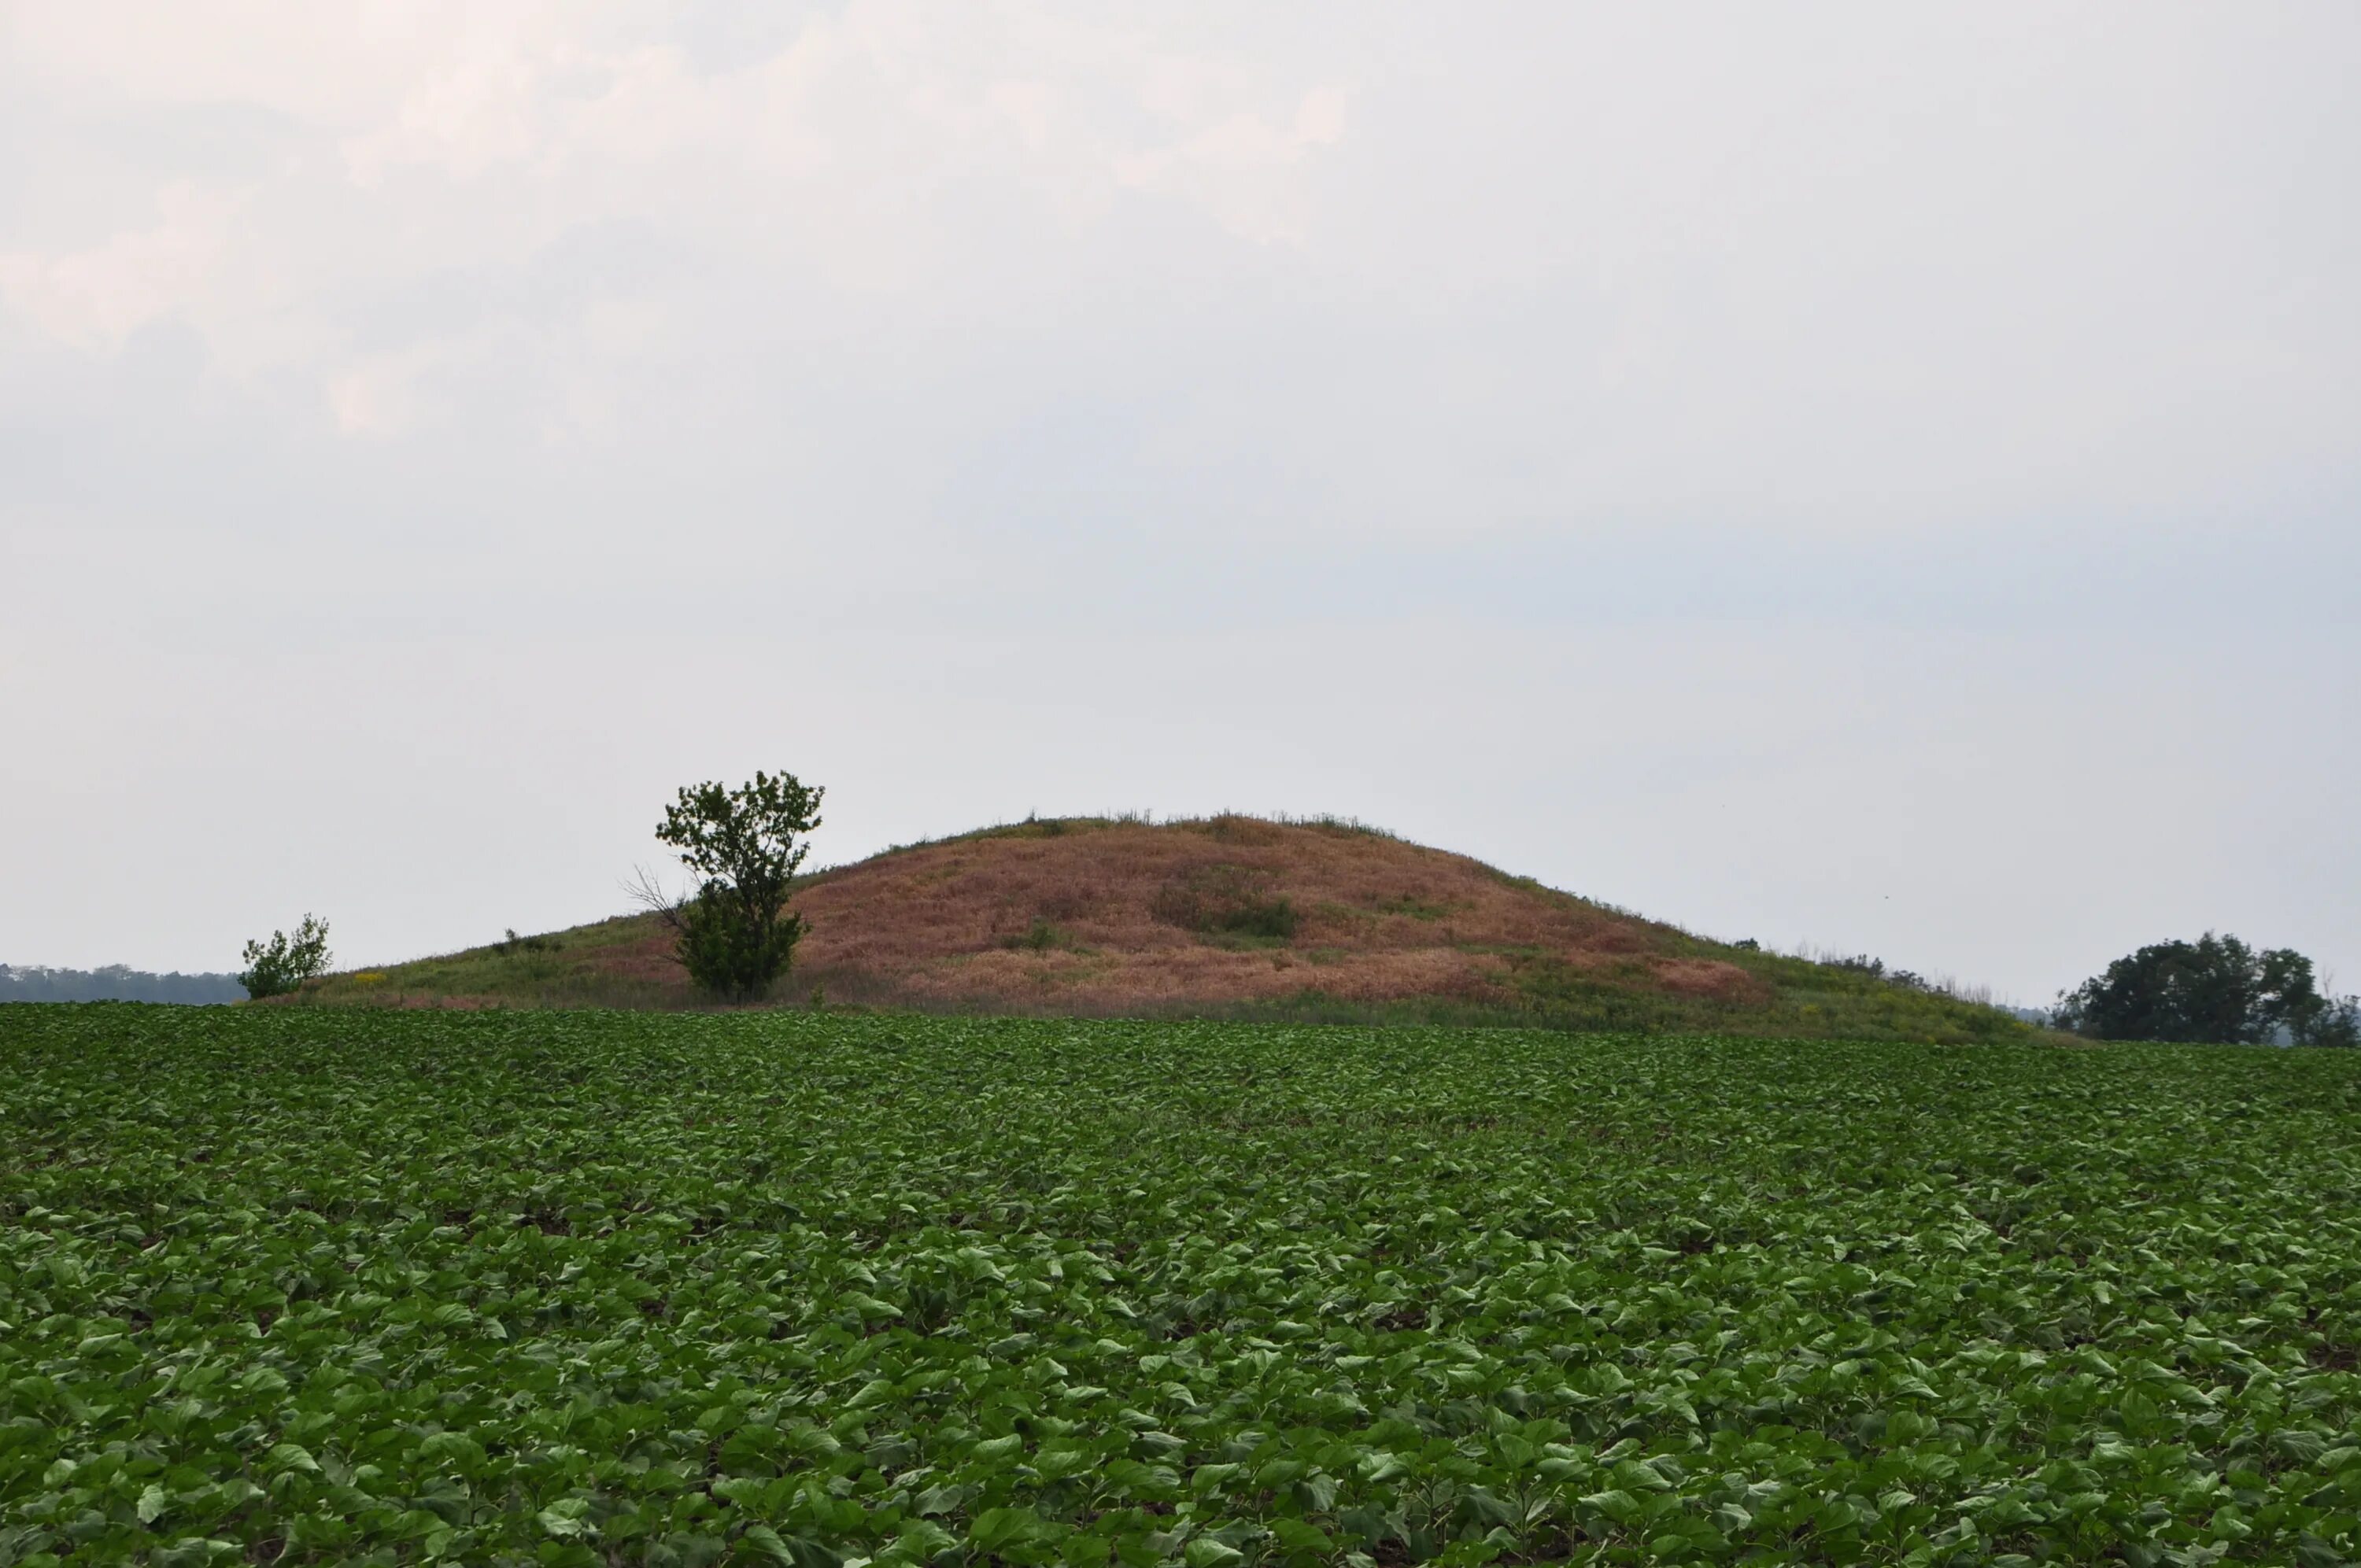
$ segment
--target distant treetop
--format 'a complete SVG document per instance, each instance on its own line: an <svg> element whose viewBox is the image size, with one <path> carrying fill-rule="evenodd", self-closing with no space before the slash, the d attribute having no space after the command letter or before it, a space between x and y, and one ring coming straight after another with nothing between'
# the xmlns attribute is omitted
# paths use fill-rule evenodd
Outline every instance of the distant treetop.
<svg viewBox="0 0 2361 1568"><path fill-rule="evenodd" d="M2101 1039L2225 1043L2270 1043L2283 1038L2296 1045L2361 1046L2361 1001L2322 994L2312 960L2290 948L2256 950L2233 935L2207 932L2195 942L2178 940L2152 944L2111 963L2103 973L2060 995L2052 1021L2057 1027Z"/></svg>

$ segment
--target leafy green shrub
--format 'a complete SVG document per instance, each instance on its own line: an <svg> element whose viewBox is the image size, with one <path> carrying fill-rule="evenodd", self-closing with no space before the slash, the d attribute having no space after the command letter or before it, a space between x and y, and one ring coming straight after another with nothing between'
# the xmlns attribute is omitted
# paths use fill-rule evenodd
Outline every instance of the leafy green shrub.
<svg viewBox="0 0 2361 1568"><path fill-rule="evenodd" d="M2361 1047L2361 996L2348 995L2324 999L2318 1013L2310 1018L2302 1030L2295 1033L2295 1043L2313 1047L2353 1049Z"/></svg>
<svg viewBox="0 0 2361 1568"><path fill-rule="evenodd" d="M1283 941L1293 938L1301 920L1289 897L1270 892L1267 876L1239 866L1217 865L1200 868L1167 882L1151 902L1151 913L1167 923L1199 933Z"/></svg>
<svg viewBox="0 0 2361 1568"><path fill-rule="evenodd" d="M1005 948L1040 952L1072 946L1070 935L1048 919L1037 917L1026 932L1003 938L1002 945Z"/></svg>
<svg viewBox="0 0 2361 1568"><path fill-rule="evenodd" d="M807 836L818 827L822 787L803 785L792 773L772 776L758 771L752 782L732 790L714 782L682 788L655 833L702 882L691 898L657 904L676 936L676 954L695 984L717 995L738 1002L756 999L790 967L795 946L807 927L801 917L785 913L793 876L807 853Z"/></svg>
<svg viewBox="0 0 2361 1568"><path fill-rule="evenodd" d="M718 879L706 883L682 908L677 954L694 982L702 989L730 1000L754 1000L788 968L804 924L798 916L764 920L758 905L752 904L734 885Z"/></svg>
<svg viewBox="0 0 2361 1568"><path fill-rule="evenodd" d="M1300 919L1289 897L1279 895L1268 898L1245 900L1219 913L1213 928L1231 934L1282 940L1293 938Z"/></svg>
<svg viewBox="0 0 2361 1568"><path fill-rule="evenodd" d="M1419 898L1413 894L1404 894L1396 898L1382 901L1375 906L1379 914L1400 916L1422 921L1432 922L1440 920L1450 913L1450 905Z"/></svg>
<svg viewBox="0 0 2361 1568"><path fill-rule="evenodd" d="M558 946L555 938L545 936L521 937L513 927L506 928L504 940L491 944L492 950L503 958L518 953L531 954L555 951Z"/></svg>
<svg viewBox="0 0 2361 1568"><path fill-rule="evenodd" d="M257 1000L290 993L325 971L331 956L327 948L328 925L307 913L292 936L275 930L267 943L249 939L243 948L244 970L236 977L250 997Z"/></svg>

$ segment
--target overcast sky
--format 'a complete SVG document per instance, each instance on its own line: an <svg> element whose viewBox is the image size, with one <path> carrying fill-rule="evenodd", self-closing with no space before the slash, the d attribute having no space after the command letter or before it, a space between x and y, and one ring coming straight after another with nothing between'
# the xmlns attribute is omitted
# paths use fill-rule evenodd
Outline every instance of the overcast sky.
<svg viewBox="0 0 2361 1568"><path fill-rule="evenodd" d="M2217 927L2313 953L2361 989L2361 8L2351 5L1450 6L1385 5L107 4L0 3L0 960L234 969L242 939L320 912L343 962L387 961L611 914L675 785L782 766L829 788L818 861L1038 811L1345 813L1717 936L1868 951L2039 1003L2137 944Z"/></svg>

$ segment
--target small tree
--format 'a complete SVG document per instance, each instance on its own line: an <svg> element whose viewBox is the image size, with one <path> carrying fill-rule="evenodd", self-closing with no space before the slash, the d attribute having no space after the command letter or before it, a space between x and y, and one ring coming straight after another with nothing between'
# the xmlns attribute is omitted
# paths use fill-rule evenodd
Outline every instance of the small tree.
<svg viewBox="0 0 2361 1568"><path fill-rule="evenodd" d="M2348 995L2333 999L2323 1014L2304 1034L2299 1036L2297 1043L2311 1046L2361 1049L2361 996Z"/></svg>
<svg viewBox="0 0 2361 1568"><path fill-rule="evenodd" d="M791 883L808 850L804 839L820 825L818 811L824 791L785 773L774 776L758 772L752 783L731 790L713 782L682 788L655 833L701 881L693 894L677 901L652 899L676 934L676 953L694 983L713 993L738 1002L759 997L788 967L806 922L785 910Z"/></svg>
<svg viewBox="0 0 2361 1568"><path fill-rule="evenodd" d="M2305 1015L2291 1022L2290 1030L2295 1044L2302 1046L2361 1049L2361 995L2334 995L2333 976L2323 976L2316 1007L2307 1010Z"/></svg>
<svg viewBox="0 0 2361 1568"><path fill-rule="evenodd" d="M243 958L246 967L236 978L254 1000L289 993L325 971L331 957L327 947L328 925L307 913L291 938L285 932L274 931L268 943L249 939L244 946Z"/></svg>
<svg viewBox="0 0 2361 1568"><path fill-rule="evenodd" d="M2283 1026L2297 1045L2336 1045L2355 1025L2352 1009L2321 994L2311 959L2289 948L2257 951L2234 936L2206 933L2196 942L2178 941L2152 944L2112 963L2103 973L2060 995L2052 1021L2057 1026L2095 1038L2258 1044L2274 1038Z"/></svg>

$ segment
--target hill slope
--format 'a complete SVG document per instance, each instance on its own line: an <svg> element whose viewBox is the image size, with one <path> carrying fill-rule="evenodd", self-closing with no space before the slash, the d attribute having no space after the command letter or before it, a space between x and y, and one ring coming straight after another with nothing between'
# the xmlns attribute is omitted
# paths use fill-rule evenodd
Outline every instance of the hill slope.
<svg viewBox="0 0 2361 1568"><path fill-rule="evenodd" d="M1825 965L1717 943L1356 825L1227 817L1160 825L1093 818L1029 822L890 851L808 879L794 905L811 924L780 999L958 1012L1517 1023L1586 1028L1690 1028L1947 1040L2024 1038L2030 1031L2004 1013ZM313 1002L406 1005L694 1005L660 923L643 915L329 980L307 993Z"/></svg>

